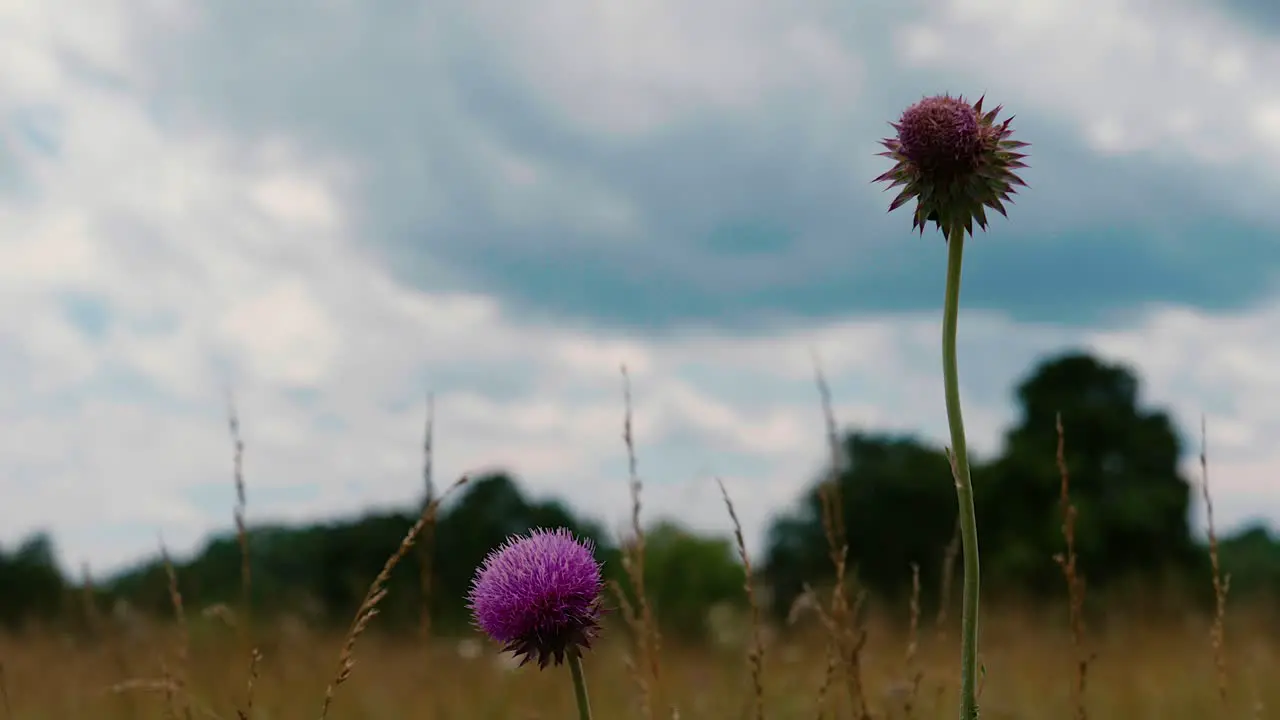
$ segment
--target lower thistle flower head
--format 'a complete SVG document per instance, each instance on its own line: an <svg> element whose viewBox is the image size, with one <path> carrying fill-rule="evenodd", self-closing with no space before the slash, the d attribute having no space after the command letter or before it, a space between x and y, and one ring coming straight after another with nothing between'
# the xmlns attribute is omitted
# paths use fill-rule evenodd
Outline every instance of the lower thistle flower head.
<svg viewBox="0 0 1280 720"><path fill-rule="evenodd" d="M469 605L479 628L522 660L521 665L535 659L542 668L554 659L555 664L562 664L568 651L588 647L598 632L601 611L600 596L603 589L601 566L595 559L591 541L575 539L571 532L564 528L555 530L535 530L526 537L516 536L489 554L478 571L469 594Z"/></svg>
<svg viewBox="0 0 1280 720"><path fill-rule="evenodd" d="M974 219L984 230L987 222L985 208L991 208L1006 216L1004 203L1010 202L1016 185L1026 185L1013 171L1025 167L1023 153L1017 151L1028 143L1011 139L1010 118L996 122L1001 106L983 114L983 98L972 105L961 98L942 95L923 99L906 110L899 121L891 124L897 135L881 141L886 151L878 154L895 160L895 167L873 180L903 188L890 205L890 212L913 199L917 201L912 225L923 233L927 223L932 222L946 235L959 227L971 234Z"/></svg>

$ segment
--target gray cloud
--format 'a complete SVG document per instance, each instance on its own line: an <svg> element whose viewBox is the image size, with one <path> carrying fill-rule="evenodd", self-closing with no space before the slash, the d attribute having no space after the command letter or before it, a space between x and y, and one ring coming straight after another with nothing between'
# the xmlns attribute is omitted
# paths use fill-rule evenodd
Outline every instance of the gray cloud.
<svg viewBox="0 0 1280 720"><path fill-rule="evenodd" d="M639 88L629 115L610 96L567 115L557 82L522 65L521 47L569 55L569 61L544 67L578 78L578 64L600 62L589 39L546 35L510 20L496 21L488 5L389 3L376 11L327 8L264 16L256 3L213 4L191 29L160 34L150 48L151 91L177 122L217 123L249 138L281 134L358 164L361 236L402 281L424 289L465 288L491 293L532 315L658 331L690 323L756 329L768 323L934 307L941 261L937 237L911 238L905 211L885 216L886 197L867 183L886 161L872 156L889 120L921 91L938 89L940 75L900 65L887 27L907 22L909 8L853 16L818 4L789 11L763 1L720 30L754 40L751 17L823 20L838 50L856 61L844 75L771 86L765 74L727 109L713 90L655 75L647 95L624 60L598 70L599 82ZM1268 227L1211 216L1221 204L1203 196L1195 172L1099 156L1085 150L1075 129L1032 106L1018 109L1018 132L1035 143L1030 192L1019 198L1010 223L999 219L974 264L969 303L1035 321L1091 323L1150 302L1174 299L1211 309L1245 307L1264 297L1277 257L1256 240ZM763 35L762 62L793 62L798 54ZM633 53L663 53L663 38L641 38ZM738 59L727 39L722 55L700 56L713 66ZM647 114L661 118L635 131L626 120ZM620 114L611 133L587 122ZM675 39L666 52L701 57Z"/></svg>
<svg viewBox="0 0 1280 720"><path fill-rule="evenodd" d="M1266 136L1268 109L1237 88L1217 119L1231 132L1185 137L1147 124L1158 141L1145 148L1115 143L1113 130L1162 113L1163 86L1125 105L1123 92L1149 87L1115 62L1065 93L1040 95L1033 78L1056 72L1062 43L1093 43L1095 35L1037 36L1036 17L1009 16L1027 42L1015 72L983 55L1010 50L981 42L902 64L894 30L916 20L910 5L850 14L846 5L721 1L609 5L550 0L524 15L507 3L475 0L399 11L387 4L294 8L284 21L249 3L212 3L163 18L127 18L138 6L87 3L70 17L33 3L0 30L0 91L6 195L0 195L0 278L16 300L0 311L0 372L14 388L1 398L0 489L23 502L0 507L0 542L39 526L54 530L70 566L87 557L100 570L153 550L158 530L175 551L192 550L205 532L228 525L232 492L222 390L229 381L241 400L253 521L314 519L412 499L418 490L423 393L437 390L441 477L481 467L512 467L536 495L555 495L608 522L627 513L617 363L629 362L636 378L637 430L650 511L723 532L728 523L709 475L725 473L751 538L802 489L824 454L807 348L820 350L846 424L946 437L936 356L943 251L938 237L911 237L906 216L884 214L885 195L867 182L884 164L872 155L886 119L925 89L987 87L1019 107L1018 130L1036 142L1036 164L1014 217L971 245L961 328L961 374L973 448L990 454L1012 413L1008 386L1042 352L1083 345L1138 364L1152 402L1171 405L1184 429L1208 409L1225 524L1274 505L1277 358L1275 306L1213 315L1195 308L1256 303L1275 259L1261 235L1272 222ZM939 6L935 39L978 37L1002 0ZM1092 23L1094 11L1135 8L1108 0L1044 0L1040 10ZM1231 155L1187 159L1207 139L1225 138ZM1127 111L1097 133L1090 111L1115 105ZM1119 311L1161 297L1178 301L1129 318ZM1121 77L1108 106L1090 94L1113 74ZM1025 321L1114 321L1110 331ZM1260 204L1234 214L1236 198Z"/></svg>
<svg viewBox="0 0 1280 720"><path fill-rule="evenodd" d="M1204 5L1213 6L1219 6L1247 21L1251 24L1265 26L1274 32L1280 29L1280 6L1269 0L1210 0Z"/></svg>

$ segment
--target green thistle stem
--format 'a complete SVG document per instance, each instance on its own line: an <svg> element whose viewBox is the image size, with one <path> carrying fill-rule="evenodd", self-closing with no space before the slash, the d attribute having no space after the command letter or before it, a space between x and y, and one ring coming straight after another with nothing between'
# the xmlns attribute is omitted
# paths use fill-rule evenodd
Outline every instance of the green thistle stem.
<svg viewBox="0 0 1280 720"><path fill-rule="evenodd" d="M568 664L571 671L578 710L579 720L592 720L592 717L582 665L580 652L575 648L568 652Z"/></svg>
<svg viewBox="0 0 1280 720"><path fill-rule="evenodd" d="M963 552L963 595L961 637L961 677L960 720L977 720L978 713L976 693L978 666L979 554L974 500L960 400L956 356L956 335L965 231L962 225L950 229L943 324L943 366L945 398L952 449L952 466L957 492Z"/></svg>

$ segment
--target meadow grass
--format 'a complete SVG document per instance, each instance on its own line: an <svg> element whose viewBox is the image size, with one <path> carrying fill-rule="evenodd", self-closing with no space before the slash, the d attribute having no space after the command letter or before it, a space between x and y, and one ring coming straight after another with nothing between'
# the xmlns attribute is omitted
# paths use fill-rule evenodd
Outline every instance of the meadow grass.
<svg viewBox="0 0 1280 720"><path fill-rule="evenodd" d="M1087 700L1089 718L1162 720L1269 717L1280 705L1280 651L1274 615L1241 609L1227 617L1227 633L1237 640L1226 647L1228 705L1220 701L1214 655L1209 642L1213 619L1199 615L1114 618L1088 639L1092 653ZM334 698L329 717L359 719L573 718L573 696L564 674L516 668L490 644L471 640L419 641L412 632L401 638L371 630L363 636L353 671ZM0 711L15 720L163 718L172 705L162 663L174 676L181 635L173 625L147 624L90 645L49 633L0 640L9 707ZM191 623L183 681L193 717L234 719L246 707L251 671L254 675L252 718L314 720L346 638L282 626L261 628L261 659L254 664L219 620L203 617ZM1049 612L992 606L984 616L984 718L1068 719L1077 717L1073 705L1074 643L1065 610ZM872 610L860 663L868 710L875 718L953 718L957 680L954 630L940 638L925 622L910 663L907 658L909 626L902 613ZM753 643L745 615L738 636L710 647L683 647L668 639L660 652L664 697L683 719L752 718L753 679L745 658ZM764 634L763 689L766 718L852 717L848 695L830 692L825 715L817 707L818 688L827 670L826 633L816 624L787 635ZM590 656L591 693L597 718L631 718L641 711L626 643L613 631ZM186 701L179 698L174 715L184 718ZM919 687L912 698L913 674L919 672Z"/></svg>
<svg viewBox="0 0 1280 720"><path fill-rule="evenodd" d="M373 626L389 573L417 547L419 561L430 566L432 531L439 503L468 480L465 476L437 496L430 479L431 421L423 448L427 499L417 521L374 580L347 633L321 632L292 621L250 626L243 598L240 607L187 608L163 546L174 619L113 616L94 607L88 581L83 610L89 633L75 636L50 629L0 637L0 720L179 718L282 720L294 718L404 719L564 718L575 714L573 691L561 674L516 667L510 656L479 637L439 637L427 625L398 635ZM902 606L869 603L847 569L839 487L828 481L824 490L824 526L837 582L805 594L781 628L764 621L745 543L730 494L720 485L745 575L748 609L730 612L730 623L718 623L714 641L695 646L662 638L643 594L633 603L615 586L616 613L588 660L592 701L597 718L749 719L848 718L875 720L953 718L960 677L955 649L959 626L945 604L932 613L921 607L919 570L913 567L913 594ZM1065 582L1061 606L1047 607L988 601L983 613L980 698L983 718L1047 720L1265 718L1280 705L1280 654L1280 614L1272 603L1226 608L1229 579L1219 572L1202 426L1201 486L1209 523L1216 612L1206 614L1151 591L1147 607L1116 604L1106 614L1093 607L1086 625L1085 577L1075 563L1075 517L1059 422L1063 553L1057 557ZM630 468L632 536L624 540L624 565L634 586L643 590L644 544L640 478L632 429L630 385L624 371L624 440ZM234 456L234 516L243 562L249 557L242 441L233 406L229 420ZM815 374L835 468L840 464L837 424L820 367ZM946 549L941 596L949 597L959 542ZM246 565L241 575L247 596L251 573Z"/></svg>

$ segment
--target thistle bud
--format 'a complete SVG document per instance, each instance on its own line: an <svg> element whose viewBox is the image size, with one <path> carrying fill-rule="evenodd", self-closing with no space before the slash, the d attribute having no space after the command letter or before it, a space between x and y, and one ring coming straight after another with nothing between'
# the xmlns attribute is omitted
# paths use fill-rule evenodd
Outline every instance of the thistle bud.
<svg viewBox="0 0 1280 720"><path fill-rule="evenodd" d="M894 167L872 182L890 182L887 188L903 186L888 208L891 212L914 198L917 202L912 227L923 233L927 223L932 222L948 237L951 231L961 228L971 236L974 219L983 230L987 227L986 207L1007 216L1004 205L1024 182L1013 171L1026 166L1019 148L1027 147L1027 143L1011 139L1010 118L997 123L1000 106L984 114L982 108L983 98L973 105L960 98L942 95L924 99L908 108L897 123L890 123L897 135L880 141L887 150L878 154L896 161Z"/></svg>

